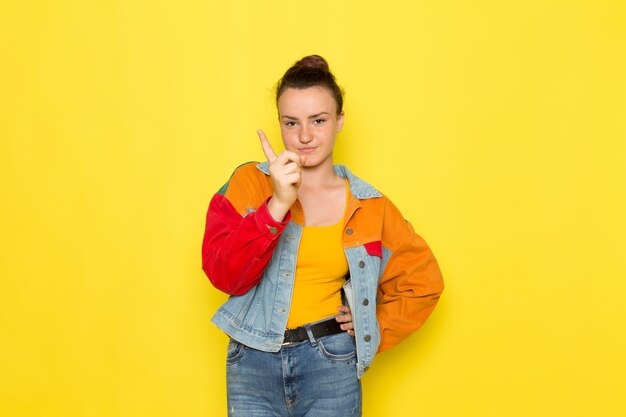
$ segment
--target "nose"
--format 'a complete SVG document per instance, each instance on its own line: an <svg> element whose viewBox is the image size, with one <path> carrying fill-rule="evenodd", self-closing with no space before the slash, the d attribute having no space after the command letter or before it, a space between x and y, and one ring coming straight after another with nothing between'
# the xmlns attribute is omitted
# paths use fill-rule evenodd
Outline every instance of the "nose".
<svg viewBox="0 0 626 417"><path fill-rule="evenodd" d="M312 133L309 126L303 125L299 133L299 141L302 143L309 143L312 139Z"/></svg>

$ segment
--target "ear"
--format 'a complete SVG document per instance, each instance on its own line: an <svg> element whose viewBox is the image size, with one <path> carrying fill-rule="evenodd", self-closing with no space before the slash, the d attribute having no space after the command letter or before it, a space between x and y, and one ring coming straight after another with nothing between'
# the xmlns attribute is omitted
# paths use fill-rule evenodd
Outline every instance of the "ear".
<svg viewBox="0 0 626 417"><path fill-rule="evenodd" d="M344 113L343 111L338 115L337 120L337 131L338 133L341 132L344 122Z"/></svg>

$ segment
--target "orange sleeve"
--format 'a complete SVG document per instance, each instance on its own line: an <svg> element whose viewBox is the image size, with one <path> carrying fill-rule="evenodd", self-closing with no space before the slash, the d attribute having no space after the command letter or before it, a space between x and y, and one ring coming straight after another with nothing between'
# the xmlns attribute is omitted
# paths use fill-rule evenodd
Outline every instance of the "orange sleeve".
<svg viewBox="0 0 626 417"><path fill-rule="evenodd" d="M433 310L444 288L442 276L435 257L424 240L415 233L410 223L404 219L398 210L391 202L387 201L384 217L383 236L383 245L388 258L378 285L377 317L381 333L381 340L378 351L379 353L396 345L422 326Z"/></svg>

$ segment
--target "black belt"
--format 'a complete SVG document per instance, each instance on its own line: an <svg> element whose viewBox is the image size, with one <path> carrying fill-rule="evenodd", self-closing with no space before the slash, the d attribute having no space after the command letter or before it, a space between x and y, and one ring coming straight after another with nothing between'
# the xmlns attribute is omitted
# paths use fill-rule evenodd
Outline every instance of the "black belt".
<svg viewBox="0 0 626 417"><path fill-rule="evenodd" d="M309 326L313 336L316 340L324 336L336 334L343 331L340 327L341 324L333 318L327 320L319 323L313 324ZM284 339L283 344L301 342L309 339L306 329L302 326L292 329L287 329L284 334Z"/></svg>

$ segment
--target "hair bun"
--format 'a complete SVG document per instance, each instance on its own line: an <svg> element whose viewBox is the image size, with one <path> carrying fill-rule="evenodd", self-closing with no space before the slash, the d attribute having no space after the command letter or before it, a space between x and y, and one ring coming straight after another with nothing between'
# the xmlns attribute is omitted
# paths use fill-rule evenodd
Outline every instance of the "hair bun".
<svg viewBox="0 0 626 417"><path fill-rule="evenodd" d="M304 68L321 69L329 73L329 66L326 60L322 57L318 55L310 55L301 59L293 65L294 68Z"/></svg>
<svg viewBox="0 0 626 417"><path fill-rule="evenodd" d="M291 88L300 89L304 89L316 86L326 88L332 95L337 105L337 115L341 114L343 107L343 91L338 85L333 74L330 71L327 61L322 57L318 55L309 55L299 60L291 67L287 70L276 86L276 104L284 91Z"/></svg>

